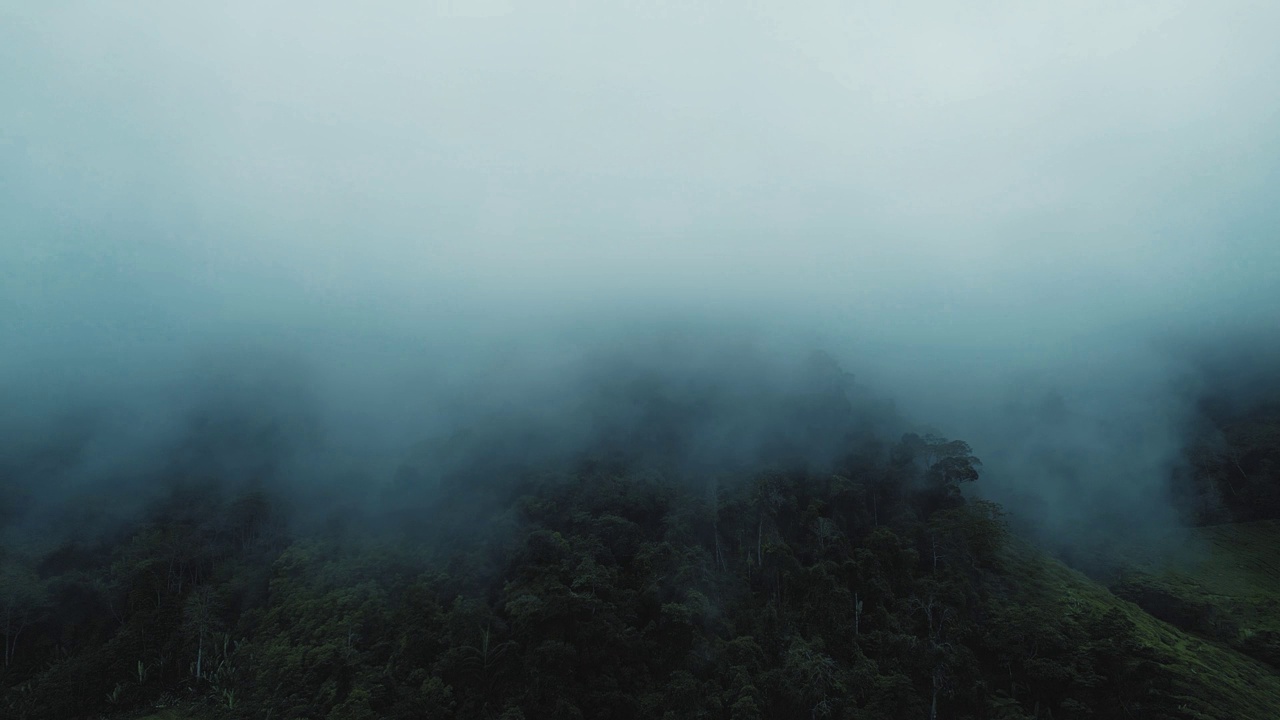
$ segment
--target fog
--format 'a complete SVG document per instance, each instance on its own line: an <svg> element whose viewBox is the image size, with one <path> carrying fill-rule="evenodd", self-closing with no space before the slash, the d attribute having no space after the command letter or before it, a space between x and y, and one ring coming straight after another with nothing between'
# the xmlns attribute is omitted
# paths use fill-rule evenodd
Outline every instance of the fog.
<svg viewBox="0 0 1280 720"><path fill-rule="evenodd" d="M624 357L677 378L716 378L726 347L739 347L761 373L734 382L786 389L811 349L826 350L874 396L894 399L893 416L971 442L986 466L980 491L1059 530L1118 518L1173 522L1165 488L1202 392L1259 371L1280 316L1277 184L1280 180L1279 6L1261 2L927 3L587 3L439 0L409 3L3 3L0 9L0 421L9 477L45 475L48 504L69 503L65 489L117 491L179 469L242 477L280 471L333 483L385 481L422 440L492 417L533 417L542 427L585 432L573 397L604 357Z"/></svg>

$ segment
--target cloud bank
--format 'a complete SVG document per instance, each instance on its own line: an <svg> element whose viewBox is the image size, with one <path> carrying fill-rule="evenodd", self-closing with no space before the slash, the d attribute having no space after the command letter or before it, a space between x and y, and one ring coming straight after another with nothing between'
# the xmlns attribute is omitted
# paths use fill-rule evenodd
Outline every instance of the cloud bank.
<svg viewBox="0 0 1280 720"><path fill-rule="evenodd" d="M87 482L160 473L181 446L189 463L208 462L216 422L244 427L275 397L291 437L226 435L229 445L338 443L349 466L383 477L425 432L449 425L449 396L499 404L551 389L580 356L600 349L660 357L651 330L675 324L711 335L744 333L770 354L825 348L865 384L896 399L905 415L971 441L987 462L986 491L1017 506L1054 509L1063 526L1123 513L1172 514L1158 500L1195 407L1185 359L1175 350L1199 338L1274 335L1280 298L1277 188L1280 163L1280 48L1273 42L1280 9L1263 2L1088 2L1053 8L1006 2L950 3L614 3L441 1L366 4L109 2L69 6L7 2L0 10L0 388L9 467L30 467L33 447L77 445L73 474Z"/></svg>

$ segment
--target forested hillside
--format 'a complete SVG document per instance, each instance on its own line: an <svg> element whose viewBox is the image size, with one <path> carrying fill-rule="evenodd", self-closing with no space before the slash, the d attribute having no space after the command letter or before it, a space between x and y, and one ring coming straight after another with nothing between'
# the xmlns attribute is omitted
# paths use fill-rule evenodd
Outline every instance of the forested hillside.
<svg viewBox="0 0 1280 720"><path fill-rule="evenodd" d="M439 0L322 2L0 1L0 720L1280 720L1280 41L1280 2L634 2Z"/></svg>
<svg viewBox="0 0 1280 720"><path fill-rule="evenodd" d="M1186 484L1187 503L1199 523L1216 523L1280 518L1280 405L1264 404L1246 409L1207 408L1206 416L1209 420L1189 448Z"/></svg>
<svg viewBox="0 0 1280 720"><path fill-rule="evenodd" d="M7 716L23 718L135 717L348 718L1268 718L1280 716L1280 681L1273 656L1163 615L1131 583L1125 596L1153 610L1155 617L1009 535L1000 506L965 496L980 485L981 463L966 442L910 432L884 439L874 429L898 423L828 363L818 362L796 396L762 390L730 402L718 391L676 401L658 384L629 385L624 394L636 412L572 452L538 453L538 428L488 430L423 445L389 486L370 485L322 509L270 483L233 477L170 476L142 513L101 533L92 522L68 526L86 507L33 525L11 512L3 554L4 669L0 679ZM690 438L749 406L782 425L748 423L719 467L694 454ZM834 451L815 461L814 421Z"/></svg>

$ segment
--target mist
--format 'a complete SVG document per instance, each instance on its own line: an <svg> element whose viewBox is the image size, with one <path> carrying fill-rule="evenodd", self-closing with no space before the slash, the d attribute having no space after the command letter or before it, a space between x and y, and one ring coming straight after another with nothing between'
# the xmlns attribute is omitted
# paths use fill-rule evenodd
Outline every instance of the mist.
<svg viewBox="0 0 1280 720"><path fill-rule="evenodd" d="M1036 515L1052 533L1091 523L1175 522L1166 486L1204 395L1258 373L1278 326L1280 95L1274 88L1280 8L1253 2L1078 3L1058 8L1009 3L806 4L530 3L445 0L371 5L141 2L64 6L6 3L0 13L0 421L8 476L42 477L33 506L59 507L83 495L139 498L158 477L195 471L238 478L278 474L297 487L389 482L422 442L492 421L526 418L570 449L597 425L581 405L607 378L657 372L670 393L739 390L786 395L812 350L824 350L876 398L882 432L925 426L971 443L986 465L980 493ZM691 457L737 457L756 431L709 433L736 413L708 414L685 448ZM728 369L737 353L751 372Z"/></svg>

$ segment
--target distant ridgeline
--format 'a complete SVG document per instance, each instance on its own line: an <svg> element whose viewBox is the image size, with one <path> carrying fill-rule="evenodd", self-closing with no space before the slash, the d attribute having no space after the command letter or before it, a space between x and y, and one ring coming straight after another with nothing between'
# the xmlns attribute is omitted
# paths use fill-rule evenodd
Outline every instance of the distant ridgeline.
<svg viewBox="0 0 1280 720"><path fill-rule="evenodd" d="M1176 487L1182 495L1182 502L1191 512L1196 522L1207 524L1280 518L1280 402L1263 401L1247 405L1231 404L1208 398L1201 403L1203 424L1196 432L1187 449L1187 468L1179 475Z"/></svg>
<svg viewBox="0 0 1280 720"><path fill-rule="evenodd" d="M1186 654L1187 639L1087 580L1009 539L997 505L965 500L960 487L977 480L980 464L965 442L906 432L889 405L869 398L827 359L816 358L806 371L781 382L717 372L672 378L650 373L614 374L559 413L537 408L478 417L442 442L424 444L379 496L376 483L351 483L325 507L268 482L247 491L237 478L169 483L141 515L106 532L18 531L41 526L12 513L5 518L0 593L5 649L0 681L0 714L15 718L393 718L806 718L1280 718L1280 688L1273 670L1209 646L1204 659Z"/></svg>
<svg viewBox="0 0 1280 720"><path fill-rule="evenodd" d="M1227 329L1180 342L1176 354L1188 368L1184 384L1192 389L1197 421L1189 431L1185 451L1185 466L1175 475L1174 490L1193 523L1206 524L1280 518L1280 334Z"/></svg>

